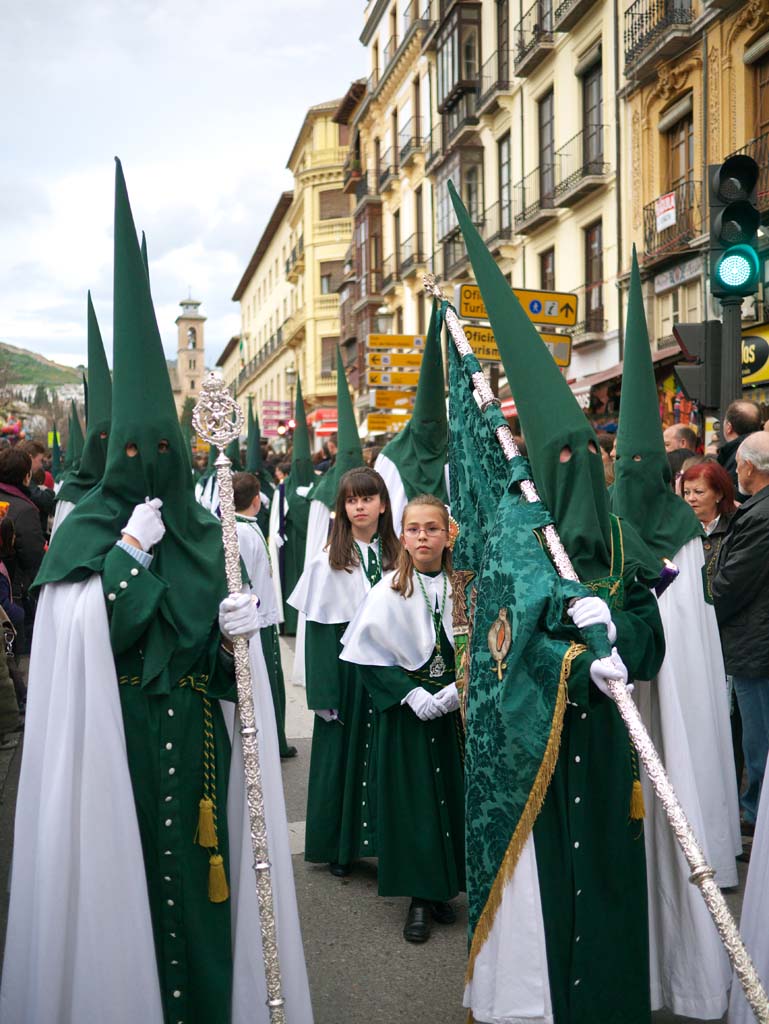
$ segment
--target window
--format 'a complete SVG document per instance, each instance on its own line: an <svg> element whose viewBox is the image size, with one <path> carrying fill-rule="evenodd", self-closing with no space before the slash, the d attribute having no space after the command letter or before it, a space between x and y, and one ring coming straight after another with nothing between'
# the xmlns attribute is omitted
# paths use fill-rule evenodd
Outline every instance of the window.
<svg viewBox="0 0 769 1024"><path fill-rule="evenodd" d="M555 291L555 252L553 247L540 254L539 258L540 270L540 286L543 291Z"/></svg>
<svg viewBox="0 0 769 1024"><path fill-rule="evenodd" d="M188 368L190 371L194 371L196 368L196 360L194 359L189 359L189 363Z"/></svg>
<svg viewBox="0 0 769 1024"><path fill-rule="evenodd" d="M324 261L320 263L320 288L321 294L326 295L335 293L341 285L343 276L344 260L338 260L336 261Z"/></svg>
<svg viewBox="0 0 769 1024"><path fill-rule="evenodd" d="M481 166L476 164L468 167L464 175L462 192L464 201L470 215L476 223L482 221L483 211L483 200Z"/></svg>
<svg viewBox="0 0 769 1024"><path fill-rule="evenodd" d="M346 218L350 216L350 197L340 189L324 190L319 193L319 216L321 220L340 218Z"/></svg>
<svg viewBox="0 0 769 1024"><path fill-rule="evenodd" d="M539 142L539 167L540 201L542 205L552 206L552 199L554 187L554 96L551 89L539 102L538 107Z"/></svg>
<svg viewBox="0 0 769 1024"><path fill-rule="evenodd" d="M497 30L497 80L505 84L509 79L509 0L497 0L496 14Z"/></svg>
<svg viewBox="0 0 769 1024"><path fill-rule="evenodd" d="M680 322L697 322L702 319L701 296L701 279L697 278L684 283L678 287L656 297L656 320L658 345L667 347L666 342L673 342L673 326Z"/></svg>
<svg viewBox="0 0 769 1024"><path fill-rule="evenodd" d="M441 31L437 45L437 98L439 112L443 113L458 95L477 86L480 64L480 6L460 4L454 8Z"/></svg>
<svg viewBox="0 0 769 1024"><path fill-rule="evenodd" d="M189 390L191 391L195 390L195 381L194 379L190 379L189 384Z"/></svg>
<svg viewBox="0 0 769 1024"><path fill-rule="evenodd" d="M328 377L332 375L336 368L336 354L339 341L339 337L323 337L321 340L321 377Z"/></svg>
<svg viewBox="0 0 769 1024"><path fill-rule="evenodd" d="M498 142L498 172L500 215L500 229L509 230L512 225L512 201L511 166L511 153L510 134L508 131Z"/></svg>
<svg viewBox="0 0 769 1024"><path fill-rule="evenodd" d="M196 342L197 338L196 329L192 326L187 329L187 334L188 348L192 349L196 348Z"/></svg>
<svg viewBox="0 0 769 1024"><path fill-rule="evenodd" d="M604 330L603 283L603 261L602 222L598 221L584 230L585 249L585 300L586 330L598 332Z"/></svg>
<svg viewBox="0 0 769 1024"><path fill-rule="evenodd" d="M401 240L400 217L400 210L393 212L392 218L393 240L393 256L395 269L400 269L401 257Z"/></svg>
<svg viewBox="0 0 769 1024"><path fill-rule="evenodd" d="M415 209L415 246L414 244L415 253L420 257L423 253L423 235L424 231L423 214L423 191L422 184L415 189L414 197Z"/></svg>
<svg viewBox="0 0 769 1024"><path fill-rule="evenodd" d="M338 126L339 134L339 145L342 149L349 145L349 126L346 124L341 124Z"/></svg>
<svg viewBox="0 0 769 1024"><path fill-rule="evenodd" d="M667 133L668 145L668 178L671 191L680 188L684 191L692 183L694 175L694 148L693 115L689 113L669 129Z"/></svg>
<svg viewBox="0 0 769 1024"><path fill-rule="evenodd" d="M424 337L426 328L426 306L430 299L427 293L422 292L417 297L417 335Z"/></svg>
<svg viewBox="0 0 769 1024"><path fill-rule="evenodd" d="M756 91L756 121L755 136L759 137L769 132L769 52L754 64L754 76Z"/></svg>
<svg viewBox="0 0 769 1024"><path fill-rule="evenodd" d="M600 62L593 65L582 78L583 124L583 162L587 173L601 173L601 168L590 170L592 164L603 164L603 137L602 122L603 118L602 95L602 66Z"/></svg>

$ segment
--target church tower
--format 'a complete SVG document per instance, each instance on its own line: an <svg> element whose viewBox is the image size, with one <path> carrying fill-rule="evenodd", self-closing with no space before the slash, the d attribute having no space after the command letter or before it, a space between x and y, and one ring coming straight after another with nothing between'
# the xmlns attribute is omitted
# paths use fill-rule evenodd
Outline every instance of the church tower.
<svg viewBox="0 0 769 1024"><path fill-rule="evenodd" d="M178 339L176 369L175 394L178 414L181 416L185 401L189 397L196 401L205 370L205 353L204 324L207 318L199 313L200 302L188 297L180 302L182 312L175 321L178 332Z"/></svg>

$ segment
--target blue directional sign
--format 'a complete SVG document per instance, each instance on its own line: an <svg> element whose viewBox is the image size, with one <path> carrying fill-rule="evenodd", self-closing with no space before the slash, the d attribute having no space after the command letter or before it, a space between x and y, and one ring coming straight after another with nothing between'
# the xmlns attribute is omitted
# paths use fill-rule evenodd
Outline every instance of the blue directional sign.
<svg viewBox="0 0 769 1024"><path fill-rule="evenodd" d="M529 302L529 309L532 314L537 314L541 313L542 309L542 302L536 299Z"/></svg>

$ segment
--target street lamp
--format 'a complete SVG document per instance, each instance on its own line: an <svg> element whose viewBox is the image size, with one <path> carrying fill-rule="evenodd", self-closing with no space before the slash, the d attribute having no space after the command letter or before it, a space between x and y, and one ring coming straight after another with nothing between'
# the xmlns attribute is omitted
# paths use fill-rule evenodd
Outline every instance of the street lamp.
<svg viewBox="0 0 769 1024"><path fill-rule="evenodd" d="M376 333L383 334L387 334L391 333L393 313L384 303L376 311L377 330Z"/></svg>

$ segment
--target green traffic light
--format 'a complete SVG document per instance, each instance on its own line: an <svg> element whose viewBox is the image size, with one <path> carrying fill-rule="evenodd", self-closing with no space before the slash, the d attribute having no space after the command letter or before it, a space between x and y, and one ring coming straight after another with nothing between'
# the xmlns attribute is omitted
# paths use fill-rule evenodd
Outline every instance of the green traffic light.
<svg viewBox="0 0 769 1024"><path fill-rule="evenodd" d="M714 277L721 288L730 293L737 295L750 295L756 290L760 268L758 255L754 248L747 244L739 244L729 248L721 254L714 269Z"/></svg>

